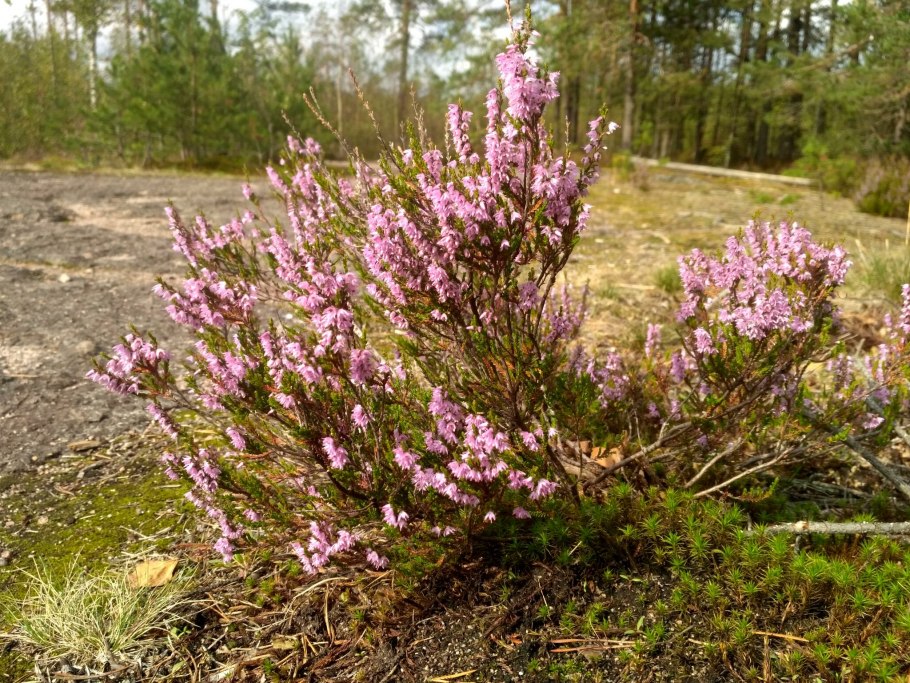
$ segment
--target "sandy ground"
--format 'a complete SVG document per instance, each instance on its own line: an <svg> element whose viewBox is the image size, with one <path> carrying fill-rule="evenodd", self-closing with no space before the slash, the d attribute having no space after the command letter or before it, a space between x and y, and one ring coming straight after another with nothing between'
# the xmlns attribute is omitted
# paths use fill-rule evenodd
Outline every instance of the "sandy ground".
<svg viewBox="0 0 910 683"><path fill-rule="evenodd" d="M184 269L179 255L172 250L163 209L169 200L187 216L203 206L211 220L223 221L238 211L243 202L239 179L184 176L128 176L37 173L0 171L0 471L18 470L62 454L73 441L106 440L128 429L148 422L141 402L120 399L83 379L95 355L110 348L133 324L139 329L152 329L163 343L174 341L179 328L170 321L159 299L150 292L156 277L177 278Z"/></svg>

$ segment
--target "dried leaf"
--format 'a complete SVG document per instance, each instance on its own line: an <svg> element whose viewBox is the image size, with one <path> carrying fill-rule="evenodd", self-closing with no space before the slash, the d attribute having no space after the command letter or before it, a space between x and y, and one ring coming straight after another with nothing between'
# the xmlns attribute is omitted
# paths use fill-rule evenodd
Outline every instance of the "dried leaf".
<svg viewBox="0 0 910 683"><path fill-rule="evenodd" d="M151 560L138 563L129 574L128 579L129 585L134 588L159 587L167 584L172 580L178 560L174 559L162 559L158 560Z"/></svg>
<svg viewBox="0 0 910 683"><path fill-rule="evenodd" d="M277 637L271 641L271 647L275 650L293 650L297 649L299 644L298 641L292 638Z"/></svg>
<svg viewBox="0 0 910 683"><path fill-rule="evenodd" d="M598 454L602 457L593 458L598 464L605 468L610 468L619 462L623 459L621 447L614 447L604 456L602 453Z"/></svg>

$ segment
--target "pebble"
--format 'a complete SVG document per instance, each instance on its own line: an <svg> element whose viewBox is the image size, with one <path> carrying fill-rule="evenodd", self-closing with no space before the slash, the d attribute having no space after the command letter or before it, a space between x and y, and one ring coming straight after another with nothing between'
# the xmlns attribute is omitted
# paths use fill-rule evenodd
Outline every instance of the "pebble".
<svg viewBox="0 0 910 683"><path fill-rule="evenodd" d="M74 344L73 349L79 354L85 356L95 356L100 350L98 343L92 340L83 340Z"/></svg>
<svg viewBox="0 0 910 683"><path fill-rule="evenodd" d="M49 518L47 516L43 515L38 517L36 521L37 525L41 526L45 525L49 522Z"/></svg>
<svg viewBox="0 0 910 683"><path fill-rule="evenodd" d="M70 442L67 447L73 452L79 453L93 450L101 445L100 441L93 439L87 439Z"/></svg>
<svg viewBox="0 0 910 683"><path fill-rule="evenodd" d="M59 282L65 284L71 281L72 278L67 273L63 273L57 278Z"/></svg>

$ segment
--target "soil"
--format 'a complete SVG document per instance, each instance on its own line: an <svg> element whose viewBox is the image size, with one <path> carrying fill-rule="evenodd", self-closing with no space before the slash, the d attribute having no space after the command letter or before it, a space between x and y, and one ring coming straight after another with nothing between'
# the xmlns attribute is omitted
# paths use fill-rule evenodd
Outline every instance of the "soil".
<svg viewBox="0 0 910 683"><path fill-rule="evenodd" d="M239 179L180 175L92 175L0 171L0 435L0 473L32 467L66 452L68 444L108 440L130 428L144 426L148 420L140 401L125 401L83 379L94 357L107 350L133 325L152 330L166 346L180 332L164 311L162 303L151 291L157 276L174 280L184 271L180 256L171 250L169 232L163 210L169 201L187 216L203 206L212 221L223 221L236 213L243 201Z"/></svg>

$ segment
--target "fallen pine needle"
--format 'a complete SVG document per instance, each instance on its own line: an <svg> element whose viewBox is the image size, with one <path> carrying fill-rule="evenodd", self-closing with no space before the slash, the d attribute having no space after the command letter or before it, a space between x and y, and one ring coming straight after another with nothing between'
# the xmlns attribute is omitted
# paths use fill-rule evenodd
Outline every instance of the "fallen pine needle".
<svg viewBox="0 0 910 683"><path fill-rule="evenodd" d="M436 677L428 679L428 683L444 683L468 676L477 670L473 669Z"/></svg>
<svg viewBox="0 0 910 683"><path fill-rule="evenodd" d="M753 631L754 635L759 635L795 641L800 642L808 643L810 641L805 638L793 635L780 633L760 631Z"/></svg>

